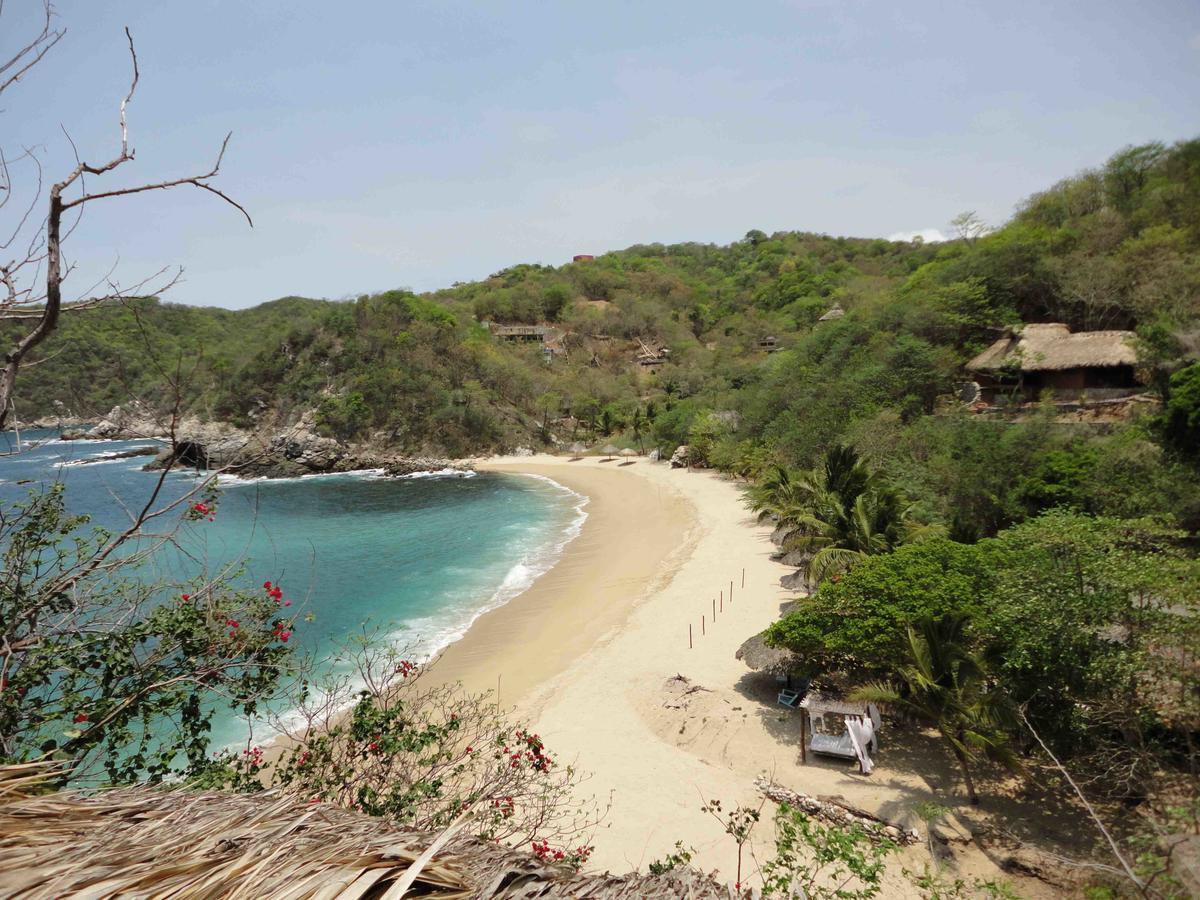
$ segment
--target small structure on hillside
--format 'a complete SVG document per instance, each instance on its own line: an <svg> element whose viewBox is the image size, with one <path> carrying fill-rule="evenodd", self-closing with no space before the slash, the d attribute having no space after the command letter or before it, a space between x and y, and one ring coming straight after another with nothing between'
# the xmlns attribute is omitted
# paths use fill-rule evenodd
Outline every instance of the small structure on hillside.
<svg viewBox="0 0 1200 900"><path fill-rule="evenodd" d="M668 360L670 353L670 349L656 345L650 345L638 338L639 349L635 360L643 367L656 367L665 364Z"/></svg>
<svg viewBox="0 0 1200 900"><path fill-rule="evenodd" d="M818 323L831 321L839 319L845 315L845 311L836 301L833 306L817 320Z"/></svg>
<svg viewBox="0 0 1200 900"><path fill-rule="evenodd" d="M535 342L543 344L543 353L549 359L556 355L566 354L565 338L566 334L561 328L545 325L511 324L507 325L491 322L486 323L491 334L499 340L510 341Z"/></svg>
<svg viewBox="0 0 1200 900"><path fill-rule="evenodd" d="M776 352L777 350L781 349L778 344L778 339L773 335L762 338L757 341L757 347L759 351L770 353Z"/></svg>
<svg viewBox="0 0 1200 900"><path fill-rule="evenodd" d="M1130 396L1141 390L1136 377L1137 354L1133 341L1136 335L1130 331L1111 330L1073 333L1065 323L1038 323L1013 328L965 366L980 384L982 400L990 405L1009 395L1025 401L1035 401L1043 392L1049 392L1054 400L1079 401L1086 395L1092 399L1112 399Z"/></svg>
<svg viewBox="0 0 1200 900"><path fill-rule="evenodd" d="M495 323L488 323L489 329L493 336L505 340L514 340L544 342L548 333L551 329L547 326L519 324L506 325Z"/></svg>
<svg viewBox="0 0 1200 900"><path fill-rule="evenodd" d="M578 263L578 262L591 261L595 259L594 255L590 254L578 254L573 256L573 262Z"/></svg>

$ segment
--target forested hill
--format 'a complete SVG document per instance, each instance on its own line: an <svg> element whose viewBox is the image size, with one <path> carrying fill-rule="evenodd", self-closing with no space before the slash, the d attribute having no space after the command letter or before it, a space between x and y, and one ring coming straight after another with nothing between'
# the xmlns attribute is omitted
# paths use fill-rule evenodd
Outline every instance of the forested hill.
<svg viewBox="0 0 1200 900"><path fill-rule="evenodd" d="M977 501L952 495L949 470L972 467L971 441L1028 460L1029 440L1049 451L1071 447L1073 461L1093 459L1079 442L1106 438L1052 430L1033 438L1029 425L985 437L970 419L932 414L962 375L962 364L1014 323L1057 321L1077 329L1136 328L1156 390L1186 361L1200 321L1200 140L1122 150L1101 167L1075 175L1026 200L1011 221L987 234L963 221L962 237L936 245L753 231L731 246L645 244L560 266L516 265L486 279L423 295L394 291L339 303L288 298L243 311L193 308L147 300L71 316L45 348L45 361L22 372L19 415L49 414L56 399L77 413L96 413L133 397L160 402L161 369L196 366L188 397L198 413L243 424L284 421L316 408L321 429L346 441L373 439L404 449L428 448L458 454L558 440L693 443L716 464L753 473L768 461L807 466L835 440L897 448L925 458L913 490L936 506ZM499 341L482 322L548 324L561 331L560 352L547 360L539 343ZM993 530L1029 504L995 487L977 518ZM991 459L974 474L983 485L1005 468ZM1130 457L1156 452L1129 437L1121 452ZM659 366L638 365L647 353L667 360ZM817 324L837 304L846 315ZM778 352L759 344L772 336Z"/></svg>

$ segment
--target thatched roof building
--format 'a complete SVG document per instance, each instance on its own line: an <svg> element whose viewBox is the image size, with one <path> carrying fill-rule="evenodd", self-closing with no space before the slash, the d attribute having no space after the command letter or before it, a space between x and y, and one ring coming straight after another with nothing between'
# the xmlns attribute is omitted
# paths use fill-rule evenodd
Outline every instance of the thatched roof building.
<svg viewBox="0 0 1200 900"><path fill-rule="evenodd" d="M1026 324L1013 329L969 362L965 368L979 380L985 400L989 402L1006 393L1016 394L1025 399L1035 399L1045 390L1058 399L1076 399L1085 393L1098 397L1118 396L1136 391L1135 368L1138 362L1133 332L1114 330L1073 333L1067 325L1061 323Z"/></svg>
<svg viewBox="0 0 1200 900"><path fill-rule="evenodd" d="M735 658L742 661L751 669L774 675L787 675L800 669L803 662L787 649L768 646L761 632L746 640L735 653Z"/></svg>
<svg viewBox="0 0 1200 900"><path fill-rule="evenodd" d="M507 847L471 838L414 832L328 804L309 804L273 791L254 795L160 789L148 786L112 790L88 795L72 791L33 794L43 773L31 766L0 767L0 894L32 900L69 897L129 897L272 898L276 900L392 900L403 896L461 900L468 898L699 898L728 898L729 891L698 872L682 868L662 876L581 875Z"/></svg>
<svg viewBox="0 0 1200 900"><path fill-rule="evenodd" d="M818 323L836 320L845 316L845 311L836 301L833 306L818 319Z"/></svg>

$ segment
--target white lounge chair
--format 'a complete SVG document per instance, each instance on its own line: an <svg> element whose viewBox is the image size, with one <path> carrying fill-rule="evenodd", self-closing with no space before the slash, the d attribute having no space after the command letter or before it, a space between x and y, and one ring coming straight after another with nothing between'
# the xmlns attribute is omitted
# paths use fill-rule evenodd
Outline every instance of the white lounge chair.
<svg viewBox="0 0 1200 900"><path fill-rule="evenodd" d="M800 704L801 694L797 691L788 689L780 690L776 701L781 705L790 708L795 708Z"/></svg>

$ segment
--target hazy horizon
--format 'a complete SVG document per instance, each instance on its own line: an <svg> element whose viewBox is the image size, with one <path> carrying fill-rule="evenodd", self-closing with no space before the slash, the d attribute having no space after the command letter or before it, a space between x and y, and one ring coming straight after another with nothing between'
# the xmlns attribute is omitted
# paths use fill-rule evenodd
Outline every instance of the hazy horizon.
<svg viewBox="0 0 1200 900"><path fill-rule="evenodd" d="M94 205L66 249L79 268L70 285L81 292L116 261L125 283L170 264L185 266L185 280L163 297L170 302L241 308L290 295L337 298L396 287L425 291L479 278L519 261L560 265L577 253L601 253L641 243L729 243L753 228L867 237L938 236L955 214L970 208L994 226L1004 222L1023 198L1131 144L1185 139L1200 131L1200 5L1168 1L1137 7L1117 3L1007 4L1004 9L799 2L740 7L711 3L609 6L458 3L371 4L356 14L323 15L274 0L247 5L220 0L189 7L138 0L117 4L56 3L66 38L5 100L4 123L13 145L43 146L49 181L74 164L63 125L88 160L109 159L117 146L116 112L130 75L122 28L128 24L137 44L142 79L128 115L136 162L104 180L106 187L205 170L227 130L234 134L217 184L251 211L255 229L214 198L192 189ZM37 0L9 0L0 50L36 26Z"/></svg>

